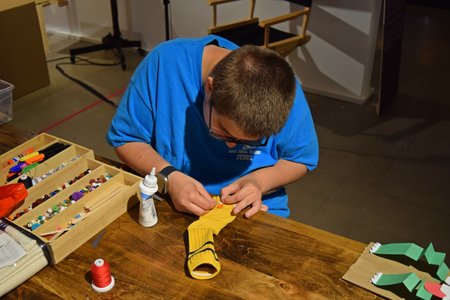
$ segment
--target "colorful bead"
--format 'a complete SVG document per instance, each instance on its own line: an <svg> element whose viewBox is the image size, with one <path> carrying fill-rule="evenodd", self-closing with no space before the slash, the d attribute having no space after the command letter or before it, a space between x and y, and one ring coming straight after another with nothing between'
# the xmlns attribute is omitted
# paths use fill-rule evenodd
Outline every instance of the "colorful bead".
<svg viewBox="0 0 450 300"><path fill-rule="evenodd" d="M21 216L49 199L57 194L64 189L68 187L79 179L92 172L91 171L90 169L88 169L76 177L80 177L76 180L72 180L63 184L62 187L57 188L56 190L44 195L40 198L34 201L28 208L23 211L19 213L18 213L13 217L10 216L9 219L13 221L20 217Z"/></svg>
<svg viewBox="0 0 450 300"><path fill-rule="evenodd" d="M42 216L38 216L37 221L33 220L25 226L31 230L34 230L56 215L64 210L69 206L75 203L80 199L86 194L92 191L103 184L107 180L108 180L113 176L106 174L96 179L92 184L87 186L81 190L75 192L67 199L62 200L60 203L54 205L50 208L48 208L46 213ZM82 176L86 175L82 172ZM91 182L92 180L88 181Z"/></svg>
<svg viewBox="0 0 450 300"><path fill-rule="evenodd" d="M75 192L71 195L71 196L74 201L77 201L83 197L83 193L79 191Z"/></svg>
<svg viewBox="0 0 450 300"><path fill-rule="evenodd" d="M41 224L39 223L33 223L30 229L33 231L34 230L38 228Z"/></svg>
<svg viewBox="0 0 450 300"><path fill-rule="evenodd" d="M33 231L53 217L60 213L71 205L75 203L79 200L86 194L94 190L112 177L111 175L107 174L93 180L95 181L89 180L93 183L78 191L72 193L69 198L63 200L59 203L52 206L53 207L48 208L45 214L37 217L37 220L33 220L28 223L25 227ZM35 201L35 207L45 201L44 197L43 197ZM80 178L90 173L90 169L89 171L84 172L79 175ZM16 218L24 213L25 212L16 213ZM24 210L24 211L28 211L28 208ZM46 198L49 199L50 197Z"/></svg>

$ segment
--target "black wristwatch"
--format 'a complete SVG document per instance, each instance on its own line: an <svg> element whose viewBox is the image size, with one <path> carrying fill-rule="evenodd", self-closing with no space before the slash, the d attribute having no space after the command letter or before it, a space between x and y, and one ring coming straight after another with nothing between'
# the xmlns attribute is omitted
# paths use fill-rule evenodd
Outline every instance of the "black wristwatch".
<svg viewBox="0 0 450 300"><path fill-rule="evenodd" d="M168 189L169 183L168 176L173 172L178 170L172 166L169 165L161 170L157 175L157 179L158 191L160 194L166 194L168 193Z"/></svg>

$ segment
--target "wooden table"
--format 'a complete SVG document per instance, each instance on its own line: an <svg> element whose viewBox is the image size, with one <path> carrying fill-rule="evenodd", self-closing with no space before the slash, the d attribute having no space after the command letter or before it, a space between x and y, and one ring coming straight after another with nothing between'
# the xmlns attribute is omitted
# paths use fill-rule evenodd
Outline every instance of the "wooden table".
<svg viewBox="0 0 450 300"><path fill-rule="evenodd" d="M186 228L196 217L174 211L168 203L156 201L159 222L152 228L141 227L138 222L138 206L128 211L57 265L48 266L7 295L5 299L57 299L122 299L182 299L186 298L203 299L290 299L377 299L375 295L341 279L343 275L356 260L365 247L362 243L299 223L262 212L249 219L239 216L215 237L215 245L222 271L212 280L196 280L189 277L186 271ZM116 283L113 289L106 293L96 293L91 287L90 266L97 257L108 261ZM31 135L4 124L0 129L0 154L24 141Z"/></svg>

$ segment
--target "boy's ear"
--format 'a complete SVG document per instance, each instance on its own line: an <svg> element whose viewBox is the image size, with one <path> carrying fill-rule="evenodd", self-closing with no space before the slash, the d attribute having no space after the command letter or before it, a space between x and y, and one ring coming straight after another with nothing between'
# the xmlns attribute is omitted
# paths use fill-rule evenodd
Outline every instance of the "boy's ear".
<svg viewBox="0 0 450 300"><path fill-rule="evenodd" d="M205 83L205 88L208 93L210 93L212 91L213 87L213 78L212 76L208 76Z"/></svg>

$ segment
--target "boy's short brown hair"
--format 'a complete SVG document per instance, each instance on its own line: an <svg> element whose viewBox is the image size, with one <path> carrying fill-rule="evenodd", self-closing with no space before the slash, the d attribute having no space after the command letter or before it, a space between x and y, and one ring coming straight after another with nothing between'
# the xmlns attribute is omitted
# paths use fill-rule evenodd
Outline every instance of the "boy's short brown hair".
<svg viewBox="0 0 450 300"><path fill-rule="evenodd" d="M295 90L296 86L295 75L289 63L281 56L277 52L256 46L246 45L231 52L216 65L210 75L213 77L212 104L218 113L232 120L250 136L255 137L266 137L278 133L284 125L287 119L295 97Z"/></svg>

